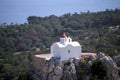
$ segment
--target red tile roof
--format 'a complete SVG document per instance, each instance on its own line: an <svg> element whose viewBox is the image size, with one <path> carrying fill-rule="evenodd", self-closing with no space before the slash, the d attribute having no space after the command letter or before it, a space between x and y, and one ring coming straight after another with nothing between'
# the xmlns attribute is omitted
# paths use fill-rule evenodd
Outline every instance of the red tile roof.
<svg viewBox="0 0 120 80"><path fill-rule="evenodd" d="M67 38L66 34L65 33L61 35L61 38Z"/></svg>

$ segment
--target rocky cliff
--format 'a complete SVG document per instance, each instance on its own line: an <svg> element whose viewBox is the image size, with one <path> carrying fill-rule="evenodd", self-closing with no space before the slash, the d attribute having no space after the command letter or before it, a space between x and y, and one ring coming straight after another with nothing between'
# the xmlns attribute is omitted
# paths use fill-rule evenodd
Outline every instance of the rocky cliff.
<svg viewBox="0 0 120 80"><path fill-rule="evenodd" d="M80 59L76 59L76 58L61 62L59 59L55 58L51 58L51 59L46 61L44 64L43 68L40 70L35 70L35 73L34 71L33 76L34 80L120 80L120 78L117 65L116 64L111 57L104 55L106 54L101 53L99 54L95 57L91 56L87 57L83 57Z"/></svg>

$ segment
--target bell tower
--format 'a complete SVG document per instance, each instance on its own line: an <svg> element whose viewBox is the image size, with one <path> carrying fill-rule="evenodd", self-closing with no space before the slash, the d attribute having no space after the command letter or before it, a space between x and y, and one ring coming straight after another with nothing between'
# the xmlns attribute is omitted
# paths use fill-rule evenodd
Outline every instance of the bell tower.
<svg viewBox="0 0 120 80"><path fill-rule="evenodd" d="M67 37L65 33L61 35L60 38L60 43L64 45L65 45L65 44L67 41Z"/></svg>

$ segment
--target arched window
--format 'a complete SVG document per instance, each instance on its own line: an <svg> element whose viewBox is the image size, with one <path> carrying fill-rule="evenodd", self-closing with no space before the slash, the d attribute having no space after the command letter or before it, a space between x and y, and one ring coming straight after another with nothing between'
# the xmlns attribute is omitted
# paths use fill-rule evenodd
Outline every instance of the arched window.
<svg viewBox="0 0 120 80"><path fill-rule="evenodd" d="M68 53L70 53L70 50L68 50Z"/></svg>
<svg viewBox="0 0 120 80"><path fill-rule="evenodd" d="M71 42L70 38L69 41L70 42Z"/></svg>

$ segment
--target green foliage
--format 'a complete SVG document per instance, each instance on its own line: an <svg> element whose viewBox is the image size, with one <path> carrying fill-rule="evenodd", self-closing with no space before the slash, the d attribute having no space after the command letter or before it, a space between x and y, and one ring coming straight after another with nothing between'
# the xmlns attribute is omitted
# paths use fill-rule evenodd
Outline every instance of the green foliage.
<svg viewBox="0 0 120 80"><path fill-rule="evenodd" d="M3 58L5 59L1 59L0 64L0 79L3 80L9 80L18 79L19 75L21 75L26 72L32 70L32 66L31 63L32 59L33 55L32 57L33 54L25 52L26 53L23 52L19 53L21 52L17 53L19 52L12 54L11 55L7 55Z"/></svg>
<svg viewBox="0 0 120 80"><path fill-rule="evenodd" d="M83 13L83 12L79 14L77 13L72 14L68 13L58 17L59 16L52 15L45 17L30 16L27 18L28 22L29 23L21 24L15 24L11 23L10 25L5 24L5 23L0 25L0 79L7 79L11 79L15 78L19 76L21 72L25 72L25 70L30 68L29 64L32 60L32 56L35 54L40 54L49 53L50 47L51 44L59 40L59 36L63 33L66 32L66 34L70 36L75 40L79 41L82 46L82 51L85 52L101 52L101 51L111 56L118 55L120 51L120 42L119 44L120 38L120 12L119 8L114 10L108 10L101 12L91 12Z"/></svg>
<svg viewBox="0 0 120 80"><path fill-rule="evenodd" d="M103 63L98 61L97 61L93 63L91 67L91 72L93 76L93 79L91 80L96 80L97 79L97 80L102 79L102 80L106 78L106 75L107 69ZM95 78L96 78L96 79L95 79Z"/></svg>
<svg viewBox="0 0 120 80"><path fill-rule="evenodd" d="M22 74L20 74L18 78L18 80L33 80L30 75L29 75L26 73Z"/></svg>
<svg viewBox="0 0 120 80"><path fill-rule="evenodd" d="M28 24L24 24L16 25L18 24L4 25L0 25L0 52L1 56L7 53L15 52L28 51L35 47L47 50L53 42L58 41L60 35L65 32L69 35L72 36L73 39L79 41L83 46L83 52L94 52L98 51L98 52L102 51L105 53L115 53L115 51L118 51L119 53L120 46L119 48L120 30L120 26L119 28L120 22L120 10L118 9L114 9L116 10L105 10L107 11L93 13L88 11L87 13L82 13L78 14L78 13L71 14L69 13L62 16L58 17L54 15L49 15L51 16L45 17L30 16L26 19L28 20ZM39 53L43 53L42 51Z"/></svg>
<svg viewBox="0 0 120 80"><path fill-rule="evenodd" d="M83 80L83 76L89 75L90 74L90 70L87 66L87 64L88 60L86 59L84 59L80 61L79 66L76 67L76 71L78 80Z"/></svg>

